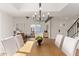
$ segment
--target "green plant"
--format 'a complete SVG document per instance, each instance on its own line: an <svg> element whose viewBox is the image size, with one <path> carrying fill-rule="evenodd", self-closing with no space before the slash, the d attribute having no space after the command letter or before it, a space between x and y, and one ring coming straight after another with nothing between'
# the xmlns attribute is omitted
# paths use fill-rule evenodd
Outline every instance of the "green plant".
<svg viewBox="0 0 79 59"><path fill-rule="evenodd" d="M37 35L36 40L42 40L44 38L42 36L38 36Z"/></svg>

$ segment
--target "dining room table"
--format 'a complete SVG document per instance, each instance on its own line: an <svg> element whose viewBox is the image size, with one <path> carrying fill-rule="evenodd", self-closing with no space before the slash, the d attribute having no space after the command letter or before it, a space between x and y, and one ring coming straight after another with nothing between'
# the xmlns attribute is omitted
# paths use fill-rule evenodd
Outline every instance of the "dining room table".
<svg viewBox="0 0 79 59"><path fill-rule="evenodd" d="M56 40L45 38L43 40L41 46L38 45L36 40L34 39L36 38L32 38L26 42L23 47L22 47L16 52L15 56L65 56L65 55L60 48L57 47L54 42Z"/></svg>

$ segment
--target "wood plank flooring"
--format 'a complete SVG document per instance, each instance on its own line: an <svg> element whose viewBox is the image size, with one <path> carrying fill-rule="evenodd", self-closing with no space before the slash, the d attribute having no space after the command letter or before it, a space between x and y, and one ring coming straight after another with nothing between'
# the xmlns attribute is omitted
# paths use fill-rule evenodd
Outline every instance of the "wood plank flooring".
<svg viewBox="0 0 79 59"><path fill-rule="evenodd" d="M50 39L44 39L43 44L40 46L39 46L36 44L35 43L30 54L28 55L35 56L63 56L64 55L61 50L57 48L54 44L54 42Z"/></svg>
<svg viewBox="0 0 79 59"><path fill-rule="evenodd" d="M34 43L30 52L31 53L26 53L26 57L27 56L65 56L65 55L60 49L56 47L53 40L49 39L44 39L42 45L40 46L37 45L37 43ZM24 53L19 53L20 56L23 56L24 55L25 57L25 53L23 54ZM26 52L26 50L24 51Z"/></svg>

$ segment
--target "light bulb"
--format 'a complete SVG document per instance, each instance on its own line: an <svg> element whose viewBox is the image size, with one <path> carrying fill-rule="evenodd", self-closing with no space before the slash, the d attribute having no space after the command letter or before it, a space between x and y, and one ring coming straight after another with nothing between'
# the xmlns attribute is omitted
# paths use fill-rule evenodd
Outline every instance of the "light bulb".
<svg viewBox="0 0 79 59"><path fill-rule="evenodd" d="M37 14L35 11L35 16Z"/></svg>
<svg viewBox="0 0 79 59"><path fill-rule="evenodd" d="M48 16L50 14L48 11Z"/></svg>
<svg viewBox="0 0 79 59"><path fill-rule="evenodd" d="M32 16L35 17L35 15Z"/></svg>
<svg viewBox="0 0 79 59"><path fill-rule="evenodd" d="M43 16L44 17L45 17L44 13Z"/></svg>
<svg viewBox="0 0 79 59"><path fill-rule="evenodd" d="M41 10L41 7L38 9Z"/></svg>

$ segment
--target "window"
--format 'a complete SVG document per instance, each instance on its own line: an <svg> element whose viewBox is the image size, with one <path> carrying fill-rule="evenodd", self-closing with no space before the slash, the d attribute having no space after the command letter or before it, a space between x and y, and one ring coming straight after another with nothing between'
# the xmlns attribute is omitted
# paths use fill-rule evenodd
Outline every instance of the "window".
<svg viewBox="0 0 79 59"><path fill-rule="evenodd" d="M33 24L32 26L31 24L31 31L36 33L37 34L44 32L43 31L42 26L38 24L37 25Z"/></svg>

